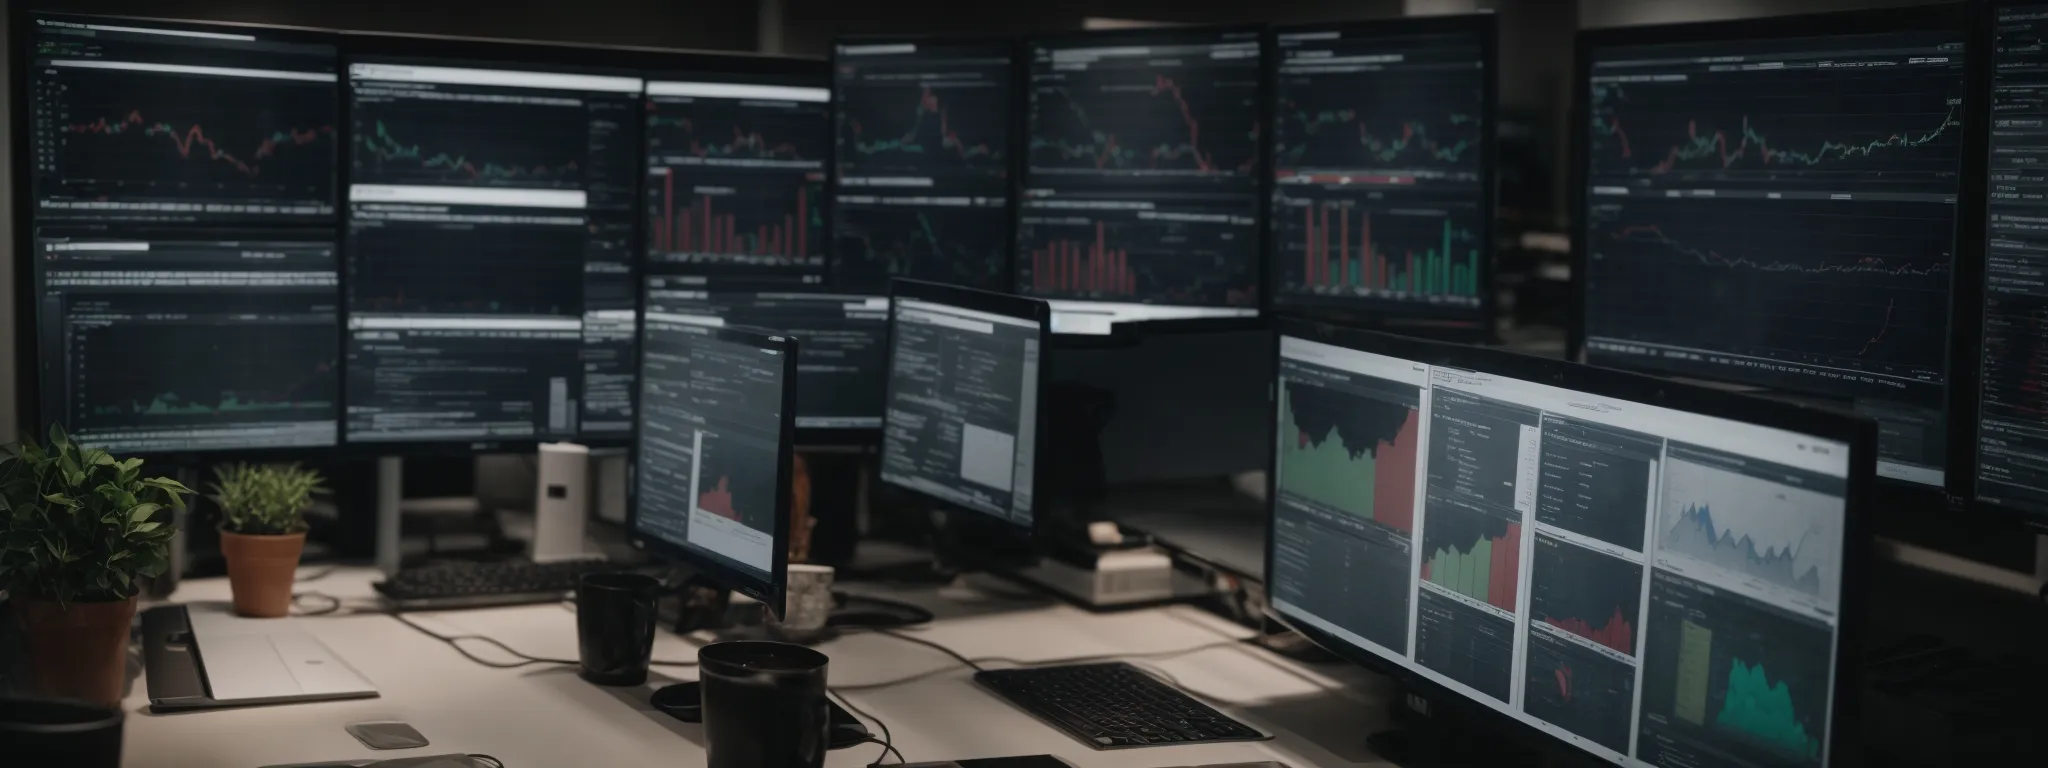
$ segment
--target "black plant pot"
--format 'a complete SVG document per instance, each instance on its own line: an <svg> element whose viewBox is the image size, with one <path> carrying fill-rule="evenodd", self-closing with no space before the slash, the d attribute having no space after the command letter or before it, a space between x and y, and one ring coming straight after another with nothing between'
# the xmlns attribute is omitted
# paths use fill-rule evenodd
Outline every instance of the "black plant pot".
<svg viewBox="0 0 2048 768"><path fill-rule="evenodd" d="M123 713L119 710L76 702L17 698L0 698L0 754L9 765L38 766L65 766L69 768L119 768L121 760Z"/></svg>

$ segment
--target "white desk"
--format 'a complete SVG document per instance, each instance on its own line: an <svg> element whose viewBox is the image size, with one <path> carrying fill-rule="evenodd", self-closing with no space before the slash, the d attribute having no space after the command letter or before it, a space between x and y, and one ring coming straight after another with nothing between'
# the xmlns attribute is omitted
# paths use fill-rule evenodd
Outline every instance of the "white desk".
<svg viewBox="0 0 2048 768"><path fill-rule="evenodd" d="M385 615L344 613L299 620L381 690L381 698L157 715L149 713L146 685L138 677L126 698L125 765L218 768L458 752L489 753L511 768L613 768L703 765L701 727L679 722L646 706L647 696L658 685L695 678L694 668L658 668L645 688L617 689L586 684L569 665L537 665L509 670L486 668ZM917 761L1050 753L1083 768L1176 766L1278 759L1294 768L1383 764L1364 747L1365 735L1386 723L1378 704L1387 682L1362 670L1339 665L1312 669L1251 648L1223 647L1143 663L1171 675L1192 693L1277 738L1265 742L1095 751L971 684L969 671L935 651L877 634L855 634L818 646L833 659L828 678L835 687L896 679L935 669L948 671L898 686L844 693L860 708L884 720L905 757ZM1065 604L993 607L970 592L959 596L963 617L942 619L914 632L970 657L1001 656L1030 660L1112 653L1145 653L1192 648L1247 634L1246 630L1192 608L1178 606L1096 616ZM573 659L577 656L574 615L563 605L407 614L437 632L483 634L531 655ZM342 730L347 722L394 719L412 724L434 743L422 750L371 752ZM341 597L351 605L371 605L370 569L345 569L298 588ZM226 579L186 581L173 597L179 601L226 600ZM695 645L663 629L655 642L656 659L695 660ZM876 758L878 745L831 752L828 766L866 766ZM470 643L471 651L495 659L487 645Z"/></svg>

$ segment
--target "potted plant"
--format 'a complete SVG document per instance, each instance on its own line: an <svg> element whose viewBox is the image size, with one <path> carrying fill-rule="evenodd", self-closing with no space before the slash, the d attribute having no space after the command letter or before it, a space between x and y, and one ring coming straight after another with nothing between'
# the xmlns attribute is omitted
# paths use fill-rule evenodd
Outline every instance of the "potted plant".
<svg viewBox="0 0 2048 768"><path fill-rule="evenodd" d="M289 610L295 571L303 551L307 526L303 514L317 494L326 493L320 473L297 465L232 465L216 467L211 497L221 508L221 549L226 561L235 611L244 617L283 617Z"/></svg>
<svg viewBox="0 0 2048 768"><path fill-rule="evenodd" d="M173 526L156 518L163 508L182 509L189 489L171 478L141 478L141 458L118 460L101 449L76 446L60 428L52 426L47 445L26 436L0 453L0 586L8 591L24 630L35 685L44 695L117 706L123 693L129 632L137 601L138 580L162 575L168 565Z"/></svg>

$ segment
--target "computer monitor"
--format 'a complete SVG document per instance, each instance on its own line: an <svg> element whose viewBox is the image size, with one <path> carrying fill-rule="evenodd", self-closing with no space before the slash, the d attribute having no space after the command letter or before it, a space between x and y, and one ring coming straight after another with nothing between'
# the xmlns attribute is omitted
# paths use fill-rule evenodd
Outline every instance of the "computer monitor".
<svg viewBox="0 0 2048 768"><path fill-rule="evenodd" d="M783 612L786 580L797 341L759 329L705 326L685 317L650 311L641 323L637 422L627 525L629 541L635 547L693 567L722 586L762 601L779 617Z"/></svg>
<svg viewBox="0 0 2048 768"><path fill-rule="evenodd" d="M331 36L293 30L44 14L19 14L16 39L25 45L16 86L25 101L23 171L16 174L18 247L24 264L22 347L22 421L33 433L46 424L62 424L83 442L126 453L232 453L332 447L338 442L340 297L336 236L338 50Z"/></svg>
<svg viewBox="0 0 2048 768"><path fill-rule="evenodd" d="M890 278L902 277L997 290L1009 287L1013 136L1017 116L1013 98L1018 70L1013 42L1005 40L951 40L900 38L841 39L834 45L834 287L886 294Z"/></svg>
<svg viewBox="0 0 2048 768"><path fill-rule="evenodd" d="M1049 366L1045 361L1051 321L1049 305L1042 301L963 288L899 279L893 288L880 475L885 484L915 493L948 513L947 522L963 546L1001 557L1030 558L1035 552L1038 512L1044 501L1043 468L1037 450L1047 423L1042 397L1049 388Z"/></svg>
<svg viewBox="0 0 2048 768"><path fill-rule="evenodd" d="M1822 766L1840 762L1841 746L1859 737L1852 710L1859 686L1854 670L1869 538L1864 526L1875 462L1876 425L1839 411L1809 408L1564 362L1284 319L1278 326L1267 580L1273 614L1320 644L1359 662L1387 670L1440 704L1498 713L1601 761L1640 766Z"/></svg>
<svg viewBox="0 0 2048 768"><path fill-rule="evenodd" d="M1879 476L1936 491L1944 486L1952 295L1966 140L1967 3L1840 14L1592 31L1580 35L1578 116L1580 213L1576 236L1581 297L1573 337L1586 362L1760 387L1847 403L1883 425Z"/></svg>
<svg viewBox="0 0 2048 768"><path fill-rule="evenodd" d="M1989 506L2010 510L2037 525L2048 525L2048 430L2042 422L2048 406L2039 360L2048 342L2048 289L2039 278L2045 262L2039 249L2048 244L2039 233L2040 207L2033 189L2032 159L2048 147L2048 139L2038 132L2039 121L2048 117L2038 97L2048 82L2048 57L2040 46L2048 32L2048 3L2015 3L1996 6L1992 48L1992 116L1989 133L1988 218L1983 304L1980 318L1983 336L1979 391L1973 392L1979 416L1972 434L1964 433L1976 451L1975 497Z"/></svg>
<svg viewBox="0 0 2048 768"><path fill-rule="evenodd" d="M827 229L824 189L829 140L830 80L818 62L793 62L786 66L757 65L746 70L651 76L645 85L647 254L649 275L689 276L712 288L793 290L822 285L826 278Z"/></svg>
<svg viewBox="0 0 2048 768"><path fill-rule="evenodd" d="M1259 220L1262 33L1257 28L1169 28L1086 33L1029 40L1025 169L1018 216L1016 290L1053 302L1055 333L1108 333L1117 322L1257 316L1260 299L1261 255Z"/></svg>
<svg viewBox="0 0 2048 768"><path fill-rule="evenodd" d="M623 441L630 430L635 221L642 81L629 73L545 63L545 55L519 46L446 43L448 55L419 59L424 42L369 40L348 64L348 114L353 133L345 250L348 323L345 440L393 449L449 446L465 449L548 440Z"/></svg>
<svg viewBox="0 0 2048 768"><path fill-rule="evenodd" d="M882 425L882 395L887 351L889 296L814 292L717 292L690 285L674 285L676 278L649 277L645 310L712 327L733 325L771 329L798 339L795 424L800 446L873 442Z"/></svg>
<svg viewBox="0 0 2048 768"><path fill-rule="evenodd" d="M1455 338L1491 337L1493 180L1496 24L1491 14L1281 27L1273 31L1271 244L1268 276L1274 308L1408 333Z"/></svg>

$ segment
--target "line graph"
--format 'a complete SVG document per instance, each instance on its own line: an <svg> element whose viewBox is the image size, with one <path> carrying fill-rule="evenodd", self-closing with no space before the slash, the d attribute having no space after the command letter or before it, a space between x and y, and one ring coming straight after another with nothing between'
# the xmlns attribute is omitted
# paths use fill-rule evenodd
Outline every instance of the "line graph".
<svg viewBox="0 0 2048 768"><path fill-rule="evenodd" d="M1589 214L1586 318L1591 334L1748 354L1912 378L1938 377L1945 370L1948 345L1945 324L1928 320L1947 316L1953 257L1953 207L1934 203L1865 201L1852 208L1829 202L1719 200L1680 203L1647 201L1593 206Z"/></svg>
<svg viewBox="0 0 2048 768"><path fill-rule="evenodd" d="M1715 567L1735 578L1791 590L1832 601L1838 590L1842 553L1843 500L1838 497L1676 458L1668 460L1657 545L1660 556L1674 556Z"/></svg>
<svg viewBox="0 0 2048 768"><path fill-rule="evenodd" d="M901 206L891 205L854 206L843 203L835 207L836 276L855 286L885 288L892 277L904 277L995 290L1008 287L1003 274L1008 262L1006 236L1008 221L1004 207Z"/></svg>
<svg viewBox="0 0 2048 768"><path fill-rule="evenodd" d="M721 100L701 99L679 104L657 99L650 101L647 116L647 142L650 155L665 158L680 155L707 161L794 161L814 164L821 163L826 154L825 127L828 119L824 105L806 103L791 105L775 103L758 104Z"/></svg>
<svg viewBox="0 0 2048 768"><path fill-rule="evenodd" d="M854 167L895 166L918 168L943 164L1000 171L1006 155L1003 149L1004 133L1000 126L1001 105L995 99L1003 90L993 83L977 83L965 88L935 89L931 83L919 84L913 100L909 93L870 87L857 91L863 101L847 104L845 110L867 114L847 114L844 126L857 156L850 161ZM889 112L910 114L908 119L891 120L883 116ZM900 105L914 100L914 107L905 111ZM963 135L960 125L968 127Z"/></svg>
<svg viewBox="0 0 2048 768"><path fill-rule="evenodd" d="M1685 77L1594 85L1590 119L1592 176L1670 176L1761 180L1824 179L1832 185L1916 186L1930 190L1953 189L1962 150L1963 79L1960 68L1918 66L1884 71L1858 67L1812 68L1800 70L1688 72Z"/></svg>
<svg viewBox="0 0 2048 768"><path fill-rule="evenodd" d="M169 123L147 121L140 110L130 110L124 118L110 124L104 117L88 123L67 124L60 129L63 133L114 136L137 134L146 138L167 137L181 159L191 159L194 146L203 148L203 159L219 162L250 178L261 177L263 169L262 162L277 153L280 148L298 148L331 139L333 132L331 124L303 128L286 128L274 131L241 156L229 151L206 135L203 126L195 124L183 129Z"/></svg>
<svg viewBox="0 0 2048 768"><path fill-rule="evenodd" d="M1100 171L1174 171L1204 175L1249 173L1257 163L1256 77L1240 81L1212 80L1193 83L1164 74L1115 71L1078 73L1069 85L1040 87L1033 92L1030 161L1031 168Z"/></svg>
<svg viewBox="0 0 2048 768"><path fill-rule="evenodd" d="M415 143L408 143L394 136L382 120L373 121L370 135L358 137L358 141L375 164L394 166L402 165L413 166L445 181L458 179L484 183L541 182L551 186L569 184L580 167L576 159L556 163L518 164L473 159L466 153L431 150Z"/></svg>
<svg viewBox="0 0 2048 768"><path fill-rule="evenodd" d="M1453 111L1429 118L1396 118L1379 127L1372 124L1374 116L1349 108L1308 111L1291 102L1282 102L1283 132L1292 127L1292 133L1283 133L1276 149L1276 165L1283 168L1383 168L1387 167L1460 169L1476 166L1479 146L1477 116L1469 112Z"/></svg>
<svg viewBox="0 0 2048 768"><path fill-rule="evenodd" d="M333 84L259 78L157 77L141 81L112 70L38 67L25 100L36 119L29 123L30 153L23 163L33 167L35 196L41 201L89 201L102 207L84 215L113 218L125 203L205 203L210 207L193 216L268 217L330 213L336 198L338 108Z"/></svg>
<svg viewBox="0 0 2048 768"><path fill-rule="evenodd" d="M334 319L269 317L270 322L242 322L236 314L200 313L182 321L135 321L72 325L69 371L76 388L69 427L85 431L333 420L340 387L337 373L338 341ZM247 303L229 302L243 309Z"/></svg>

